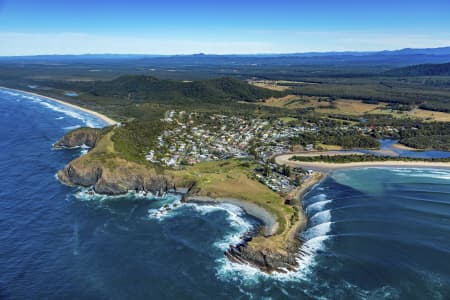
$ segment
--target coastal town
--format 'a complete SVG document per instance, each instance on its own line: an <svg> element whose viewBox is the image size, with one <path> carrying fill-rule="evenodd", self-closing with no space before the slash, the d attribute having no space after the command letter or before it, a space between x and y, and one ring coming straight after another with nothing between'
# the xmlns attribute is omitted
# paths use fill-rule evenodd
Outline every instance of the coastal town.
<svg viewBox="0 0 450 300"><path fill-rule="evenodd" d="M324 125L319 122L312 122L290 123L280 119L259 119L241 115L206 114L193 112L171 110L166 112L163 121L167 126L163 133L157 138L157 145L146 153L145 158L149 162L173 169L181 169L185 166L194 165L201 162L223 160L234 158L239 159L250 159L258 164L254 173L255 179L266 185L272 190L281 194L288 195L304 182L310 174L307 170L276 165L273 159L274 155L296 151L313 151L318 149L313 143L302 145L295 144L295 140L298 136L310 133L317 134L324 130ZM385 132L395 133L398 129L391 127L372 127L344 124L338 127L326 127L326 129L338 132L368 135L377 132Z"/></svg>
<svg viewBox="0 0 450 300"><path fill-rule="evenodd" d="M318 122L304 122L295 125L287 123L280 119L257 119L244 116L231 116L216 114L211 115L172 110L167 112L163 121L167 123L168 127L158 138L158 145L147 153L145 157L148 161L177 169L183 165L192 165L203 161L222 160L232 158L245 158L251 156L264 162L270 159L273 155L290 152L295 149L307 151L319 150L313 143L302 145L295 145L294 141L297 137L306 133L320 133L323 129L323 125ZM330 129L337 132L347 132L365 135L380 133L396 134L400 129L390 126L381 126L377 127L356 125L344 125Z"/></svg>

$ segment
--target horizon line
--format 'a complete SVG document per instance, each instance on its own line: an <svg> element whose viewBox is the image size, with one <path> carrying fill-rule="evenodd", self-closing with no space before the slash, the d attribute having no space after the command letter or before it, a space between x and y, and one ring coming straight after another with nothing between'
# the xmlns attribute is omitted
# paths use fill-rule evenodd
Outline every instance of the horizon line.
<svg viewBox="0 0 450 300"><path fill-rule="evenodd" d="M432 50L450 48L450 44L449 46L445 46L425 48L415 48L409 47L392 49L374 50L337 50L317 51L295 52L288 52L246 53L227 53L223 54L198 52L192 53L164 54L150 53L86 53L76 54L70 53L58 54L54 53L50 54L12 55L0 55L0 58L9 58L30 57L53 56L155 56L162 57L185 56L260 56L283 55L325 54L342 54L346 53L365 54L384 52L395 52L407 50Z"/></svg>

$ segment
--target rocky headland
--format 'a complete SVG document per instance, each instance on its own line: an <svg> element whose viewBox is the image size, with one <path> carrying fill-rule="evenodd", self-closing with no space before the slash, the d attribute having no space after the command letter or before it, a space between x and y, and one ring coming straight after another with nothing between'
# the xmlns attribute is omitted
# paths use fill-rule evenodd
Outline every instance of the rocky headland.
<svg viewBox="0 0 450 300"><path fill-rule="evenodd" d="M125 194L131 190L138 191L146 191L160 195L166 192L184 192L184 201L207 202L227 202L239 206L262 222L261 228L255 233L250 233L243 237L243 242L238 245L231 245L224 255L233 262L250 264L268 273L290 271L298 267L297 259L300 253L301 241L296 237L306 224L306 219L301 208L300 202L290 205L285 204L284 199L258 182L250 178L250 173L237 162L222 162L218 168L217 163L178 171L158 168L153 165L131 161L123 157L116 151L112 137L114 129L99 129L81 128L68 133L55 144L54 148L70 148L79 147L84 145L92 148L87 154L77 158L71 162L62 170L58 171L58 177L64 184L72 186L92 187L97 194L116 195ZM304 184L298 192L300 197L320 179L314 177Z"/></svg>

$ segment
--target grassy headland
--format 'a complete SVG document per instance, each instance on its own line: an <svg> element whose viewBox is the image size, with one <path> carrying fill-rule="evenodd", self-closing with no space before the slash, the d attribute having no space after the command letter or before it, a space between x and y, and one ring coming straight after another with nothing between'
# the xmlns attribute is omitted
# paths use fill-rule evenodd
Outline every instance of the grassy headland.
<svg viewBox="0 0 450 300"><path fill-rule="evenodd" d="M151 163L134 159L134 155L140 155L138 147L123 147L129 143L122 141L127 139L133 145L133 139L138 137L127 135L128 126L109 128L97 133L94 148L85 155L74 160L63 170L58 173L59 178L65 183L70 185L93 186L97 192L108 194L123 194L130 190L144 190L156 193L174 190L181 188L190 190L185 198L206 197L216 199L237 199L243 203L242 207L252 214L252 209L244 203L249 203L264 210L275 220L274 229L263 231L246 244L239 254L235 252L229 255L255 265L268 272L290 268L294 268L296 264L295 258L299 243L295 234L305 225L306 221L300 209L299 203L289 203L278 193L274 192L255 178L254 173L256 165L254 161L233 159L222 161L203 162L193 166L187 166L179 170L167 169ZM69 137L78 136L78 141L72 138L66 138L68 146L74 146L85 140L81 133L92 135L92 129L77 129L77 134L69 133ZM315 183L320 178L312 177L301 185L297 192L303 193ZM241 202L234 202L237 206ZM263 257L270 258L266 261ZM258 216L258 212L252 215Z"/></svg>

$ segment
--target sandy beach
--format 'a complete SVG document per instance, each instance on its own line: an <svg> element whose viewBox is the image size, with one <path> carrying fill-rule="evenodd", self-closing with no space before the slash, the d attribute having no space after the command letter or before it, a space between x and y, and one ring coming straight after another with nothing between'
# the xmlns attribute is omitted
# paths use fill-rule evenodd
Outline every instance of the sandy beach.
<svg viewBox="0 0 450 300"><path fill-rule="evenodd" d="M275 158L276 163L281 165L285 164L294 167L299 167L325 172L337 169L357 168L368 167L380 167L421 168L450 168L450 162L417 161L395 161L365 162L343 163L310 162L294 161L288 160L296 154L288 154L286 155L280 155Z"/></svg>
<svg viewBox="0 0 450 300"><path fill-rule="evenodd" d="M102 114L92 110L75 105L65 101L50 97L35 93L16 89L13 89L5 87L0 87L2 89L6 90L25 94L42 98L55 102L74 109L79 110L94 116L97 118L101 119L103 121L109 126L117 124L118 122Z"/></svg>
<svg viewBox="0 0 450 300"><path fill-rule="evenodd" d="M391 146L393 147L400 150L417 151L421 151L424 149L418 149L410 147L407 146L399 143L397 143Z"/></svg>
<svg viewBox="0 0 450 300"><path fill-rule="evenodd" d="M294 205L299 205L299 219L295 225L290 229L287 235L289 241L295 240L299 232L303 231L307 223L308 219L304 211L302 203L304 196L312 189L317 185L325 178L325 174L320 172L315 172L296 190L296 199L300 202Z"/></svg>
<svg viewBox="0 0 450 300"><path fill-rule="evenodd" d="M276 233L278 229L279 225L275 217L264 209L253 203L232 198L214 198L203 196L190 196L185 199L187 202L202 203L214 203L212 204L225 203L231 204L241 208L248 214L258 219L264 224L263 233L266 236L270 236Z"/></svg>

